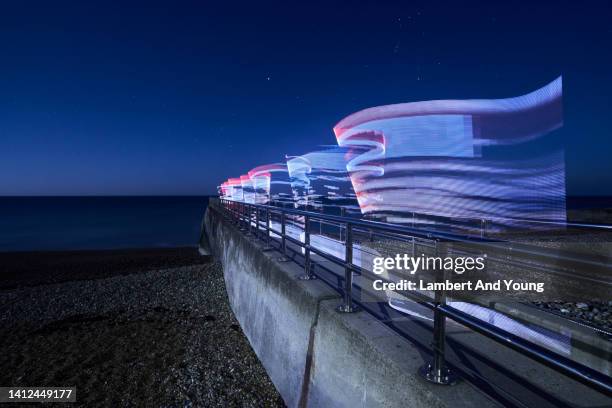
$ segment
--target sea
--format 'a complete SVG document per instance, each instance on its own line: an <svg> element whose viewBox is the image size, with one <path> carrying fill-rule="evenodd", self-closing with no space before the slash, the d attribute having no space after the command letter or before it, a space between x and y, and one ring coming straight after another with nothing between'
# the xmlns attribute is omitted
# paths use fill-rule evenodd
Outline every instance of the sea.
<svg viewBox="0 0 612 408"><path fill-rule="evenodd" d="M0 252L23 251L93 250L104 249L159 248L197 246L199 240L201 223L208 201L207 196L158 196L150 197L139 196L135 197L0 197Z"/></svg>
<svg viewBox="0 0 612 408"><path fill-rule="evenodd" d="M108 249L192 247L197 246L200 235L201 222L210 197L204 196L139 196L121 197L0 197L0 252L19 251L86 250ZM612 197L567 197L567 209L604 208L612 208Z"/></svg>

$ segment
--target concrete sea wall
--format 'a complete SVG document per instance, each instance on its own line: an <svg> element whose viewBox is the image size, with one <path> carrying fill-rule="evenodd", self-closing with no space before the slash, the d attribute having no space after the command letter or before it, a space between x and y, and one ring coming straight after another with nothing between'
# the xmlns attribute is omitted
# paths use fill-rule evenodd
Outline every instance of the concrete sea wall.
<svg viewBox="0 0 612 408"><path fill-rule="evenodd" d="M222 263L230 304L249 341L288 407L407 407L487 407L495 404L465 382L451 387L437 386L423 381L416 372L426 359L413 345L367 313L339 314L334 309L340 302L339 294L320 281L301 281L296 278L303 272L295 263L279 263L277 251L263 252L261 243L241 233L236 226L223 217L214 204L207 209L204 221L207 242L201 242Z"/></svg>

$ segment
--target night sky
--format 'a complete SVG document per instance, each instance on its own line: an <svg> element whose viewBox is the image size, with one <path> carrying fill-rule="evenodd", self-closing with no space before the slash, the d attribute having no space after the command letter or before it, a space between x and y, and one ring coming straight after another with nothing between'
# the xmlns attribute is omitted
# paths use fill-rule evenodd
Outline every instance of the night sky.
<svg viewBox="0 0 612 408"><path fill-rule="evenodd" d="M612 195L612 7L607 1L435 2L377 0L337 2L181 2L43 1L3 2L0 12L0 195L195 195L216 193L216 186L230 176L239 176L256 165L281 161L285 154L303 154L321 145L336 144L331 128L349 113L376 105L432 99L503 98L533 91L563 74L565 127L550 136L566 148L567 190L569 195Z"/></svg>

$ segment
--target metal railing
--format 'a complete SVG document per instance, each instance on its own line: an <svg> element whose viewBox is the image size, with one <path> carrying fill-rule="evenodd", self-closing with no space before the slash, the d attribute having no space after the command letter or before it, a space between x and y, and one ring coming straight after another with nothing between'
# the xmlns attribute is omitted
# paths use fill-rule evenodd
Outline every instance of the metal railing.
<svg viewBox="0 0 612 408"><path fill-rule="evenodd" d="M427 225L443 228L456 228L468 233L484 238L495 234L492 226L497 225L514 224L516 229L524 228L538 230L569 230L579 232L612 232L612 225L608 224L568 221L555 221L532 218L505 218L489 215L485 217L447 216L424 212L409 211L400 215L389 213L377 215L381 220L385 220L389 217L395 218L405 225L409 225L413 227ZM341 216L353 214L362 215L359 206L349 205L351 206L340 206ZM281 206L293 204L293 202L276 200L272 200L271 204L275 206ZM326 208L338 208L338 206L330 204L322 204L319 209L323 214Z"/></svg>
<svg viewBox="0 0 612 408"><path fill-rule="evenodd" d="M433 232L410 227L348 217L317 213L288 208L219 199L220 206L226 215L244 231L266 242L263 250L271 250L272 234L277 235L280 244L279 249L281 256L277 259L282 262L290 261L287 251L287 242L294 244L304 252L304 274L299 279L308 280L317 278L313 272L311 254L316 254L320 257L344 268L343 302L337 307L337 312L352 313L360 309L355 303L353 273L368 273L368 271L353 263L353 232L356 227L362 230L384 234L396 238L409 237L414 245L415 238L430 242L435 251L438 251L440 241L474 243L485 246L495 241L482 237L454 235L442 232ZM438 384L454 384L458 378L448 367L445 356L446 320L448 318L509 348L518 352L594 389L607 395L612 395L612 380L609 376L522 338L446 304L446 294L444 290L437 290L433 299L413 291L404 295L433 311L433 324L432 361L422 366L419 372L426 380ZM344 259L332 255L311 244L311 236L310 223L314 220L342 226L345 230L344 239L345 248ZM304 226L304 242L287 234L287 222L288 216L301 219ZM522 254L545 256L542 249L528 249L520 247L512 249L514 256ZM280 217L280 230L273 230L271 220L274 213ZM261 222L260 213L265 213L265 223ZM443 275L439 272L436 279L442 279ZM602 283L612 286L612 282L606 281ZM582 276L577 278L589 279Z"/></svg>

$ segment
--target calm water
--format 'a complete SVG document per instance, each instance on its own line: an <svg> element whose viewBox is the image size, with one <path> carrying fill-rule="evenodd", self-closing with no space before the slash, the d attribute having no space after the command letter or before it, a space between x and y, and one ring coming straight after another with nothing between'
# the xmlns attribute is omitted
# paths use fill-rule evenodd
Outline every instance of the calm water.
<svg viewBox="0 0 612 408"><path fill-rule="evenodd" d="M0 251L48 250L97 249L197 246L200 232L200 225L209 197L16 197L4 198L0 197Z"/></svg>
<svg viewBox="0 0 612 408"><path fill-rule="evenodd" d="M0 251L49 250L140 248L159 247L196 246L199 238L201 221L208 202L208 197L50 197L0 197ZM567 203L568 209L597 208L612 208L612 197L568 197Z"/></svg>

